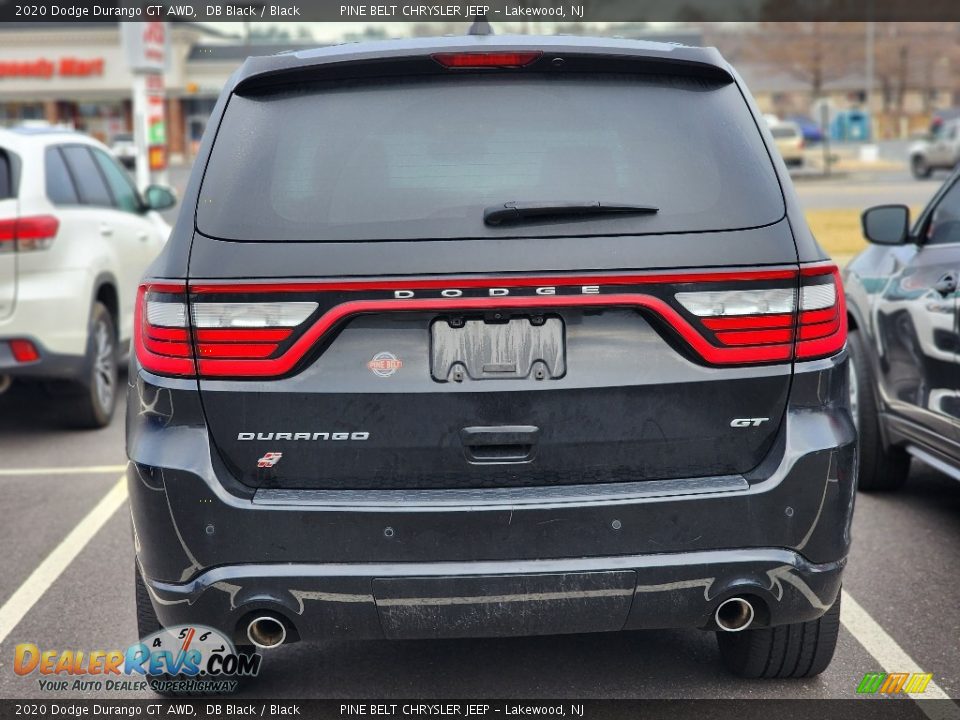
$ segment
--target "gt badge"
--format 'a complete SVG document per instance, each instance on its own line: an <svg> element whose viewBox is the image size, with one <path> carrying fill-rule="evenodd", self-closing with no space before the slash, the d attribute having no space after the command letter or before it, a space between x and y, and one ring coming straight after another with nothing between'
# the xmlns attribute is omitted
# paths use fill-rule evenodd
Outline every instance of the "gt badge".
<svg viewBox="0 0 960 720"><path fill-rule="evenodd" d="M268 452L258 460L257 465L258 468L272 468L279 462L282 457L282 452Z"/></svg>
<svg viewBox="0 0 960 720"><path fill-rule="evenodd" d="M757 418L739 418L733 419L730 423L730 427L734 427L738 428L743 427L758 427L763 423L769 421L770 418L762 417Z"/></svg>

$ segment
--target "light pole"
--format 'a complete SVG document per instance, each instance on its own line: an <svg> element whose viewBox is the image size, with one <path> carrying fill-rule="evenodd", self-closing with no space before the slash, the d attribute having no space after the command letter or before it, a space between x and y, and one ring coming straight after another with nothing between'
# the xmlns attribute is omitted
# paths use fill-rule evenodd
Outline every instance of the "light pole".
<svg viewBox="0 0 960 720"><path fill-rule="evenodd" d="M870 122L869 128L872 142L874 134L873 132L872 99L875 69L874 60L875 30L875 23L871 20L866 21L866 37L865 41L866 63L866 84L864 96L866 109ZM869 3L869 11L872 16L872 9L873 3Z"/></svg>

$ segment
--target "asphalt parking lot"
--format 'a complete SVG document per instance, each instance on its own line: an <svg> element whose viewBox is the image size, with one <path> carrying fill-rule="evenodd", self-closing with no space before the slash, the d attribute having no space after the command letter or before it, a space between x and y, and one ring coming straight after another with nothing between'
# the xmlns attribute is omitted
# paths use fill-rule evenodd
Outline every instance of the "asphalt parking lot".
<svg viewBox="0 0 960 720"><path fill-rule="evenodd" d="M581 698L851 698L866 672L930 672L934 678L925 696L960 699L960 604L956 588L960 570L960 484L915 461L908 485L895 495L859 495L854 520L854 545L845 577L843 623L836 659L821 677L803 681L745 681L732 678L720 668L714 636L696 631L655 631L602 635L420 642L343 642L315 645L293 644L268 653L260 681L244 694L267 698L349 697L381 698L506 697ZM98 650L124 648L137 639L134 611L133 551L124 485L118 482L125 466L122 411L104 430L83 432L59 429L56 400L39 388L16 386L0 398L0 548L0 698L52 697L39 689L36 676L20 677L13 672L14 645L30 641L43 648ZM873 204L873 198L855 194L855 205ZM916 187L931 194L939 183L920 183ZM106 693L69 693L73 696L117 697ZM128 693L124 697L153 697L148 693Z"/></svg>

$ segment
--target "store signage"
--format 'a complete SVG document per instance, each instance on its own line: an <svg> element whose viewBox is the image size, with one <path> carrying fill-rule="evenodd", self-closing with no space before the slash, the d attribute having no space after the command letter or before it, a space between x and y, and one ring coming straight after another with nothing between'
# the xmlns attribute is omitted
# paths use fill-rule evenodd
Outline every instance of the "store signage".
<svg viewBox="0 0 960 720"><path fill-rule="evenodd" d="M122 37L122 41L128 65L133 72L164 72L167 68L170 51L170 36L168 23L157 21L155 22L120 22Z"/></svg>
<svg viewBox="0 0 960 720"><path fill-rule="evenodd" d="M64 57L57 60L42 58L34 60L0 60L0 78L15 78L19 77L49 79L56 76L65 77L83 77L102 76L104 72L104 58L83 59L74 57Z"/></svg>

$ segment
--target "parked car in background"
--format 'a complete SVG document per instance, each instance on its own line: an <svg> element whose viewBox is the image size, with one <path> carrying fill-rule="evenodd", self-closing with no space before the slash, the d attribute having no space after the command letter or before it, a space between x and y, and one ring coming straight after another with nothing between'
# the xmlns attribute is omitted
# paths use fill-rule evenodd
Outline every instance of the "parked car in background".
<svg viewBox="0 0 960 720"><path fill-rule="evenodd" d="M960 160L960 118L931 123L930 131L923 137L911 144L908 151L909 163L912 174L919 179L929 178L935 170L952 170Z"/></svg>
<svg viewBox="0 0 960 720"><path fill-rule="evenodd" d="M776 147L788 166L797 167L803 165L805 143L802 131L797 123L789 121L782 121L769 126L770 132L774 139Z"/></svg>
<svg viewBox="0 0 960 720"><path fill-rule="evenodd" d="M119 133L114 136L111 146L111 150L120 162L129 168L134 168L136 160L136 147L132 133Z"/></svg>
<svg viewBox="0 0 960 720"><path fill-rule="evenodd" d="M104 145L85 135L59 129L24 129L0 130L0 377L48 381L53 384L52 402L62 403L64 417L75 426L98 427L109 423L116 401L118 357L131 339L138 279L166 242L170 229L157 212L176 203L171 189L152 185L141 198L127 172Z"/></svg>
<svg viewBox="0 0 960 720"><path fill-rule="evenodd" d="M817 122L811 117L802 115L796 115L786 118L790 121L796 124L800 129L805 143L810 144L821 142L824 136L823 130Z"/></svg>
<svg viewBox="0 0 960 720"><path fill-rule="evenodd" d="M246 60L224 89L212 116L172 238L141 284L128 399L128 485L136 537L136 608L140 637L186 623L213 626L247 650L296 640L445 638L683 628L715 632L725 667L745 677L808 678L826 669L836 645L856 475L855 434L846 392L846 323L838 270L816 243L748 92L716 49L568 36L466 36L354 44Z"/></svg>
<svg viewBox="0 0 960 720"><path fill-rule="evenodd" d="M928 205L911 228L907 206L893 205L874 207L863 213L863 231L871 245L848 264L844 272L849 324L851 406L859 427L861 467L859 484L863 490L891 490L900 487L907 479L911 458L917 458L960 480L960 338L958 334L958 275L960 271L960 183L955 173Z"/></svg>

